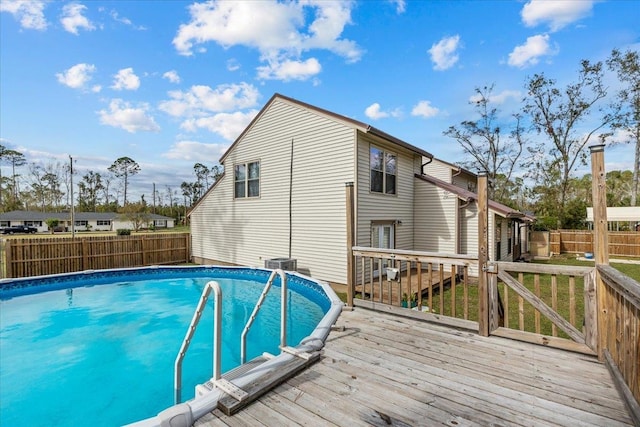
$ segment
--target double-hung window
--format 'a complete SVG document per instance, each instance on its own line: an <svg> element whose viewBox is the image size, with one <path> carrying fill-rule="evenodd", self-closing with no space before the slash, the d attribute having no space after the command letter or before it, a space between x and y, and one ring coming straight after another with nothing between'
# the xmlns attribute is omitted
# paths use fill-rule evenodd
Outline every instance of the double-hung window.
<svg viewBox="0 0 640 427"><path fill-rule="evenodd" d="M397 158L396 154L388 152L373 146L370 146L370 191L373 192L385 194L396 194L397 166Z"/></svg>
<svg viewBox="0 0 640 427"><path fill-rule="evenodd" d="M256 197L260 196L260 162L252 162L246 163L236 164L234 168L234 198Z"/></svg>

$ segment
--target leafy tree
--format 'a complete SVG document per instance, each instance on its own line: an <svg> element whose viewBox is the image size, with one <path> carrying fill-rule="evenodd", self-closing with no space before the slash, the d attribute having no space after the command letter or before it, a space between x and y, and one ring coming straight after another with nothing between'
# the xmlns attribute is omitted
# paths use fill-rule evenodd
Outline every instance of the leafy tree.
<svg viewBox="0 0 640 427"><path fill-rule="evenodd" d="M19 190L17 180L16 167L22 166L26 164L26 159L23 153L19 152L15 150L9 149L3 146L0 146L0 163L5 164L11 165L12 169L12 176L11 180L12 186L12 190L11 194L13 199L12 201L15 205L17 203Z"/></svg>
<svg viewBox="0 0 640 427"><path fill-rule="evenodd" d="M622 113L619 118L614 124L614 129L618 129L624 132L626 137L626 142L635 144L635 149L630 206L636 206L638 202L638 192L640 189L639 178L640 160L640 59L638 51L628 51L623 54L615 48L607 62L610 70L616 71L619 81L625 85L623 89L618 92L616 98L621 103L622 109Z"/></svg>
<svg viewBox="0 0 640 427"><path fill-rule="evenodd" d="M45 220L46 225L47 223L48 228L52 234L55 232L55 228L58 227L59 223L59 220L54 218L49 218Z"/></svg>
<svg viewBox="0 0 640 427"><path fill-rule="evenodd" d="M214 183L218 181L223 174L223 168L217 165L216 165L211 168L211 176L213 177Z"/></svg>
<svg viewBox="0 0 640 427"><path fill-rule="evenodd" d="M122 179L124 191L123 200L123 206L127 205L127 194L129 179L132 176L140 172L140 167L134 160L130 158L125 156L118 159L107 169L112 173L118 178Z"/></svg>
<svg viewBox="0 0 640 427"><path fill-rule="evenodd" d="M99 203L99 193L103 190L102 175L93 171L89 171L82 177L82 181L78 184L79 194L78 204L81 211L97 212L97 208Z"/></svg>
<svg viewBox="0 0 640 427"><path fill-rule="evenodd" d="M210 169L206 166L201 163L196 163L194 166L194 172L196 176L196 181L198 193L197 195L199 199L202 195L204 189L209 187L209 179Z"/></svg>
<svg viewBox="0 0 640 427"><path fill-rule="evenodd" d="M120 215L122 218L131 222L133 226L135 231L139 231L141 227L145 224L149 223L151 217L147 210L146 203L142 202L135 202L127 204L120 209Z"/></svg>
<svg viewBox="0 0 640 427"><path fill-rule="evenodd" d="M514 170L519 166L524 144L524 130L521 124L521 117L517 114L512 115L507 123L499 118L499 110L491 105L491 101L494 85L475 89L475 95L470 103L475 105L476 112L480 115L478 120L465 120L457 126L450 126L443 134L455 139L462 147L465 153L472 160L461 163L467 168L486 172L493 184L489 191L489 197L502 202L508 201L509 195L507 183L511 180ZM504 131L510 126L510 130ZM499 175L503 178L498 180Z"/></svg>
<svg viewBox="0 0 640 427"><path fill-rule="evenodd" d="M558 186L557 203L557 228L565 227L567 197L571 175L577 165L586 164L585 147L600 130L614 121L614 115L603 111L601 118L597 120L593 126L585 131L581 126L592 113L597 103L608 95L602 83L603 69L601 62L593 64L583 59L577 81L568 85L564 88L559 88L555 80L548 78L543 74L536 74L527 81L527 96L523 111L530 116L534 129L549 138L548 144L544 143L538 146L536 152L537 156L532 170L535 178L547 186ZM602 132L598 136L602 142L611 134ZM554 179L547 181L549 177Z"/></svg>
<svg viewBox="0 0 640 427"><path fill-rule="evenodd" d="M189 183L184 180L181 185L182 194L185 200L185 206L190 206L196 203L198 199L199 190L199 186L197 182L193 183Z"/></svg>

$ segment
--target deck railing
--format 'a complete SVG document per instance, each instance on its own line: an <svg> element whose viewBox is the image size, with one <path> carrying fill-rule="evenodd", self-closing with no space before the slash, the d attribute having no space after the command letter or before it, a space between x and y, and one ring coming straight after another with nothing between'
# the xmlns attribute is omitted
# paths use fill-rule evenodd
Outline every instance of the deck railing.
<svg viewBox="0 0 640 427"><path fill-rule="evenodd" d="M619 387L621 392L632 407L635 403L636 424L640 425L640 369L640 283L628 277L612 267L605 265L598 265L597 269L601 280L598 289L599 314L598 329L598 338L600 353L607 363L614 377L620 382L624 382L628 388Z"/></svg>
<svg viewBox="0 0 640 427"><path fill-rule="evenodd" d="M469 267L477 264L477 258L465 255L453 255L413 251L359 247L355 246L353 250L355 274L354 304L368 307L385 306L395 309L405 308L426 317L439 319L448 323L456 322L452 319L471 322L463 325L475 327L473 322L477 321L477 285L469 280Z"/></svg>

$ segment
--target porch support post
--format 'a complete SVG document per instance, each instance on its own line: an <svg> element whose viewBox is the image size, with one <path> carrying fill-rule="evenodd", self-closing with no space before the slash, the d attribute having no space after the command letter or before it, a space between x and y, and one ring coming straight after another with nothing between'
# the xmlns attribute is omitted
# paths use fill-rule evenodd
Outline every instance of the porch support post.
<svg viewBox="0 0 640 427"><path fill-rule="evenodd" d="M353 256L354 236L354 182L345 182L346 198L346 228L347 234L346 238L347 250L347 307L353 307L354 290L355 282L354 273L355 273Z"/></svg>
<svg viewBox="0 0 640 427"><path fill-rule="evenodd" d="M608 244L608 228L606 198L606 173L604 163L604 144L589 147L591 152L592 180L592 191L594 223L594 256L596 265L609 265ZM599 273L596 268L597 331L596 329L598 347L597 350L599 360L604 361L604 356L603 352L607 345L608 324L608 308L606 302L607 296L605 286Z"/></svg>
<svg viewBox="0 0 640 427"><path fill-rule="evenodd" d="M477 201L478 205L478 283L479 315L478 319L479 327L479 335L484 336L488 336L490 331L489 322L489 292L486 272L488 257L488 181L487 172L480 172L478 175L478 197Z"/></svg>

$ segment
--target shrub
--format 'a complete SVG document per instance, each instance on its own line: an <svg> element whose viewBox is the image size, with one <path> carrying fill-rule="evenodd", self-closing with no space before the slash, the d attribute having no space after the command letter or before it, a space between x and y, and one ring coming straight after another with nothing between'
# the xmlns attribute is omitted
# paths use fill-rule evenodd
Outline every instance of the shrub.
<svg viewBox="0 0 640 427"><path fill-rule="evenodd" d="M129 229L117 229L116 232L118 236L127 236L131 234L131 230Z"/></svg>

